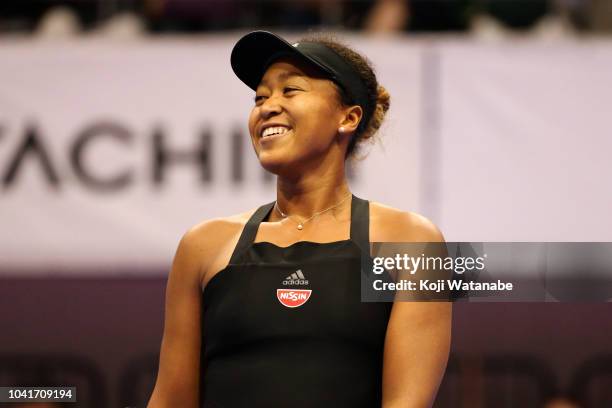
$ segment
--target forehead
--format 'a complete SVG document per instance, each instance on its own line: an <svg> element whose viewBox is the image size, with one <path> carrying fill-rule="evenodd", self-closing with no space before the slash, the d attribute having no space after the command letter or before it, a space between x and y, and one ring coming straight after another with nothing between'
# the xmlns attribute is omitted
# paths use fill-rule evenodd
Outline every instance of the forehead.
<svg viewBox="0 0 612 408"><path fill-rule="evenodd" d="M284 57L277 60L268 67L264 73L259 85L269 85L270 82L275 81L280 81L292 77L301 77L304 79L313 81L326 79L324 75L317 69L310 65L296 59L287 57Z"/></svg>

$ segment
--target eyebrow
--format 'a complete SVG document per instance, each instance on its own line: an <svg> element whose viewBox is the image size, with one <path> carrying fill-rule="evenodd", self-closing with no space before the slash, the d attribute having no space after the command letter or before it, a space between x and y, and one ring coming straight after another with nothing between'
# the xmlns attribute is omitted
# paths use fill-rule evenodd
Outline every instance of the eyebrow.
<svg viewBox="0 0 612 408"><path fill-rule="evenodd" d="M287 79L291 77L305 77L306 75L296 72L283 72L277 76L278 81L282 81ZM262 86L268 86L268 82L264 79L262 79L259 85Z"/></svg>

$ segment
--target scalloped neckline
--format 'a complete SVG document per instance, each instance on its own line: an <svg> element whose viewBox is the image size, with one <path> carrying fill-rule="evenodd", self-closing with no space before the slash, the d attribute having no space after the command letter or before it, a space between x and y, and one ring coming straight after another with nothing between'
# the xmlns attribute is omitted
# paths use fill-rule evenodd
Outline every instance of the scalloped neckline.
<svg viewBox="0 0 612 408"><path fill-rule="evenodd" d="M304 241L298 241L285 247L276 244L268 241L253 242L250 246L269 246L279 250L283 250L292 248L301 245L310 245L314 246L329 245L336 245L345 244L349 242L353 242L352 238L347 238L349 239L334 241L326 242ZM215 281L219 275L223 275L228 269L232 265L228 263L224 268L220 270L216 273L209 279L207 283L201 290L202 294L204 294L207 288L210 286L211 282Z"/></svg>

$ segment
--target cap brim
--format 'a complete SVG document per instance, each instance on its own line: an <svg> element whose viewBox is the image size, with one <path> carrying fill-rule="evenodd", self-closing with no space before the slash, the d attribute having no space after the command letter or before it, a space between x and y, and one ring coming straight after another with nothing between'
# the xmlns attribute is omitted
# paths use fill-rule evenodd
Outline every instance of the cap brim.
<svg viewBox="0 0 612 408"><path fill-rule="evenodd" d="M314 66L326 73L330 73L328 69L315 60L304 54L291 44L280 37L270 32L264 31L254 31L242 37L235 45L231 54L231 65L233 70L240 80L255 91L267 68L274 59L283 56L293 57L306 63Z"/></svg>

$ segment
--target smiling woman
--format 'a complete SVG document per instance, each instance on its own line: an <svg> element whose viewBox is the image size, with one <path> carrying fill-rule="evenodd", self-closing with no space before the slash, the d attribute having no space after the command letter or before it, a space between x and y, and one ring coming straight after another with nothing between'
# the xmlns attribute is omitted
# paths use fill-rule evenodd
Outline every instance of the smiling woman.
<svg viewBox="0 0 612 408"><path fill-rule="evenodd" d="M180 241L168 280L166 296L166 314L158 377L148 407L316 407L426 407L432 404L449 356L451 303L421 302L361 302L361 260L369 256L370 242L439 242L444 240L436 227L424 217L356 197L350 191L345 174L345 160L355 157L356 147L376 133L389 107L389 94L378 83L370 62L350 48L328 39L310 38L291 44L271 33L259 31L244 35L233 48L231 62L234 73L256 93L248 122L251 141L262 166L277 175L277 200L238 215L205 221L191 228Z"/></svg>

